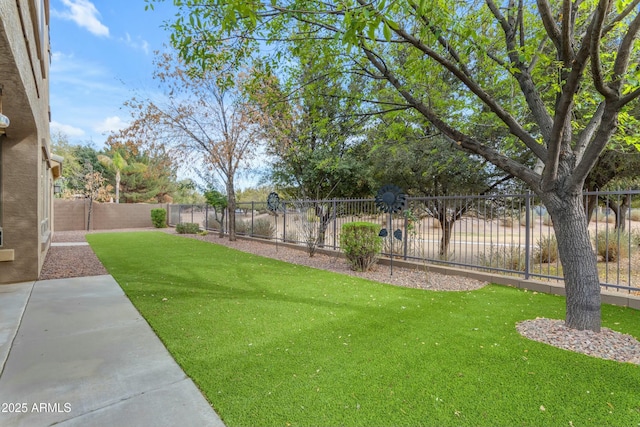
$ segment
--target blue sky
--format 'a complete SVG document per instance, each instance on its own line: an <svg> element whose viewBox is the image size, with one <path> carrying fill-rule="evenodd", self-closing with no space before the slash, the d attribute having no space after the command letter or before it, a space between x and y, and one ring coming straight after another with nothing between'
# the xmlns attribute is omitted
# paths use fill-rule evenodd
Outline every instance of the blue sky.
<svg viewBox="0 0 640 427"><path fill-rule="evenodd" d="M50 76L51 133L63 132L73 144L91 143L98 149L102 148L109 132L125 127L130 117L123 103L138 93L149 94L157 88L152 78L154 51L163 49L169 40L169 32L161 27L164 21L171 19L175 12L171 1L157 4L154 11L145 11L145 0L52 0L50 27L52 58Z"/></svg>

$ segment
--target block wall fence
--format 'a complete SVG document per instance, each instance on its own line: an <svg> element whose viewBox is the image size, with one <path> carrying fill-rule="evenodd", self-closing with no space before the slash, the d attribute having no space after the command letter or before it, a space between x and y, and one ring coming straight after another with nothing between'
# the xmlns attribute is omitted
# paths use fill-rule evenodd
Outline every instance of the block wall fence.
<svg viewBox="0 0 640 427"><path fill-rule="evenodd" d="M94 202L91 221L90 230L100 230L154 227L151 220L151 210L158 208L168 209L166 204L122 204ZM54 231L71 231L86 230L89 211L89 200L72 200L54 199Z"/></svg>

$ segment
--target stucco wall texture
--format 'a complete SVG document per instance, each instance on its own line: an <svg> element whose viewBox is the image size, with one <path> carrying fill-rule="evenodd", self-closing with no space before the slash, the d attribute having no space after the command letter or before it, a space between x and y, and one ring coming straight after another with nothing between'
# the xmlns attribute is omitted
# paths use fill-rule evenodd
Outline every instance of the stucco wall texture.
<svg viewBox="0 0 640 427"><path fill-rule="evenodd" d="M91 221L90 230L101 230L152 227L151 214L152 209L161 208L168 209L166 204L122 204L94 202ZM54 231L65 231L86 230L89 210L89 200L69 200L55 199L54 204Z"/></svg>

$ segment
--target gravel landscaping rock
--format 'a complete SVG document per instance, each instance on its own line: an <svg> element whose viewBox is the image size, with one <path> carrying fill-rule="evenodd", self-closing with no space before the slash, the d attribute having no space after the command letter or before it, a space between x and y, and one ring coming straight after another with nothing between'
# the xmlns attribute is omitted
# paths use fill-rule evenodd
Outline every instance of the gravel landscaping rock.
<svg viewBox="0 0 640 427"><path fill-rule="evenodd" d="M219 238L216 233L204 236L194 235L180 235L187 237L219 244L239 250L296 264L347 274L394 285L437 291L471 291L484 287L486 283L464 277L450 276L429 272L428 268L417 270L394 268L393 275L389 275L389 266L379 266L373 271L363 273L351 270L345 260L337 256L318 254L310 258L306 252L282 246L277 247L254 240L238 240L234 242ZM595 357L629 363L640 364L640 342L634 337L605 328L598 333L567 328L562 320L540 318L521 322L515 326L519 333L529 339L545 343L556 347L589 355ZM108 274L89 246L52 246L45 261L40 278L41 280L58 278L87 276ZM81 231L56 232L53 239L54 243L67 242L84 242L87 232ZM168 233L175 234L174 229L163 229ZM144 231L159 231L151 228ZM138 229L126 231L142 231Z"/></svg>

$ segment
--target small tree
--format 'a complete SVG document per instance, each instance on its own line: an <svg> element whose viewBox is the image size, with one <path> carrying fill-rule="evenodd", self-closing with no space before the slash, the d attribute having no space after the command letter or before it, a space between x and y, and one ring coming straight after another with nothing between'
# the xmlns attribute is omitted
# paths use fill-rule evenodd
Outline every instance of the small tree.
<svg viewBox="0 0 640 427"><path fill-rule="evenodd" d="M228 207L228 198L217 190L211 189L204 193L207 204L214 208L214 213L216 221L220 224L219 233L219 237L222 238L224 237L224 222L225 212Z"/></svg>
<svg viewBox="0 0 640 427"><path fill-rule="evenodd" d="M100 172L94 171L90 163L85 164L85 169L87 172L84 177L85 184L84 185L84 196L89 199L89 206L87 220L87 231L89 231L91 227L91 223L93 204L94 201L101 201L110 200L112 187L111 185L105 185L106 180Z"/></svg>

